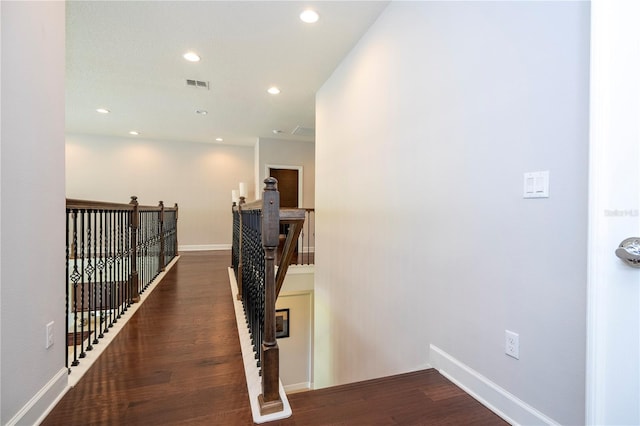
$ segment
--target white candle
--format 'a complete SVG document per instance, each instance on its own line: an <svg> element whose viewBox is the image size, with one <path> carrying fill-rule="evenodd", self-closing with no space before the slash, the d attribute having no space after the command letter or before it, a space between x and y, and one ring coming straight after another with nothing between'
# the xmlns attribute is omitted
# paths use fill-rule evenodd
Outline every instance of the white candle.
<svg viewBox="0 0 640 426"><path fill-rule="evenodd" d="M239 201L239 197L238 190L234 190L236 189L232 190L232 202L234 202L238 203Z"/></svg>
<svg viewBox="0 0 640 426"><path fill-rule="evenodd" d="M239 185L239 194L241 197L245 197L247 196L247 192L246 183L242 182L240 182Z"/></svg>

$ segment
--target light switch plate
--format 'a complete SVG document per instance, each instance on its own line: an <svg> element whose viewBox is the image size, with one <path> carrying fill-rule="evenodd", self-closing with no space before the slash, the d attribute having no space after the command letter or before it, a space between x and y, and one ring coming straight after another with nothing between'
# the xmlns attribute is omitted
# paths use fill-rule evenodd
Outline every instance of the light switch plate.
<svg viewBox="0 0 640 426"><path fill-rule="evenodd" d="M530 172L524 173L524 181L523 198L549 198L549 171L538 171L536 172Z"/></svg>
<svg viewBox="0 0 640 426"><path fill-rule="evenodd" d="M47 349L51 347L54 343L54 322L52 321L47 324L46 325L46 339L45 348Z"/></svg>

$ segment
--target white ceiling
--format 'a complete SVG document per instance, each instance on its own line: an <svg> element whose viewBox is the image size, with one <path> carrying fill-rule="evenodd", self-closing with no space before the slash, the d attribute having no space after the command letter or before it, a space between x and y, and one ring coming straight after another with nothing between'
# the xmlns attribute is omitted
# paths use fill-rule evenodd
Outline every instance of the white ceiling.
<svg viewBox="0 0 640 426"><path fill-rule="evenodd" d="M129 1L68 1L67 6L66 132L128 137L131 130L139 131L137 138L214 143L217 137L223 138L225 144L253 145L259 136L313 141L314 136L292 136L291 132L298 126L313 129L315 125L315 93L387 5L389 1ZM305 24L297 17L308 6L320 13L320 20L314 24ZM186 86L186 79L209 81L210 90ZM203 58L197 63L186 62L182 56L188 49L196 52ZM281 88L280 95L269 95L266 91L272 84ZM110 109L111 114L97 114L96 107ZM209 111L206 116L195 114L196 109ZM275 135L274 128L284 133Z"/></svg>

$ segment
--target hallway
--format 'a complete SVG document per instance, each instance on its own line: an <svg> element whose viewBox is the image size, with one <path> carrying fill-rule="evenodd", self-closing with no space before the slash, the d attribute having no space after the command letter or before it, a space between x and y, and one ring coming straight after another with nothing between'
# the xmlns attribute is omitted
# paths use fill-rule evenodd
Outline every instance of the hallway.
<svg viewBox="0 0 640 426"><path fill-rule="evenodd" d="M249 404L227 270L230 263L230 252L185 252L176 264L78 384L67 393L42 424L47 425L253 425ZM289 395L294 415L290 419L270 424L309 425L341 424L346 425L416 425L420 424L439 425L503 425L503 421L433 370L425 371L316 391Z"/></svg>

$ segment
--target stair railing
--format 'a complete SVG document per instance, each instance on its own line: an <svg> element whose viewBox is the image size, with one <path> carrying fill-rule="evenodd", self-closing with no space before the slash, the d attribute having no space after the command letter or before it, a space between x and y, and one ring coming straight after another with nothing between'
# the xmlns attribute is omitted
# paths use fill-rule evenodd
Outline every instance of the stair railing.
<svg viewBox="0 0 640 426"><path fill-rule="evenodd" d="M126 204L67 199L66 206L66 295L67 345L73 348L66 351L66 367L77 366L86 355L121 317L133 303L138 302L142 293L178 253L177 234L178 206L166 208L162 201L156 206L139 206L136 196L132 196L130 203Z"/></svg>
<svg viewBox="0 0 640 426"><path fill-rule="evenodd" d="M261 414L264 415L282 411L284 407L279 392L279 349L276 338L275 303L285 277L305 219L305 209L280 209L276 178L270 177L264 180L265 186L262 199L248 204L241 198L240 203L233 206L233 232L232 263L238 284L238 297L242 299L246 318L253 345L257 365L261 372L262 384L262 392L258 397ZM276 276L275 268L280 229L280 224L288 224L288 232Z"/></svg>

